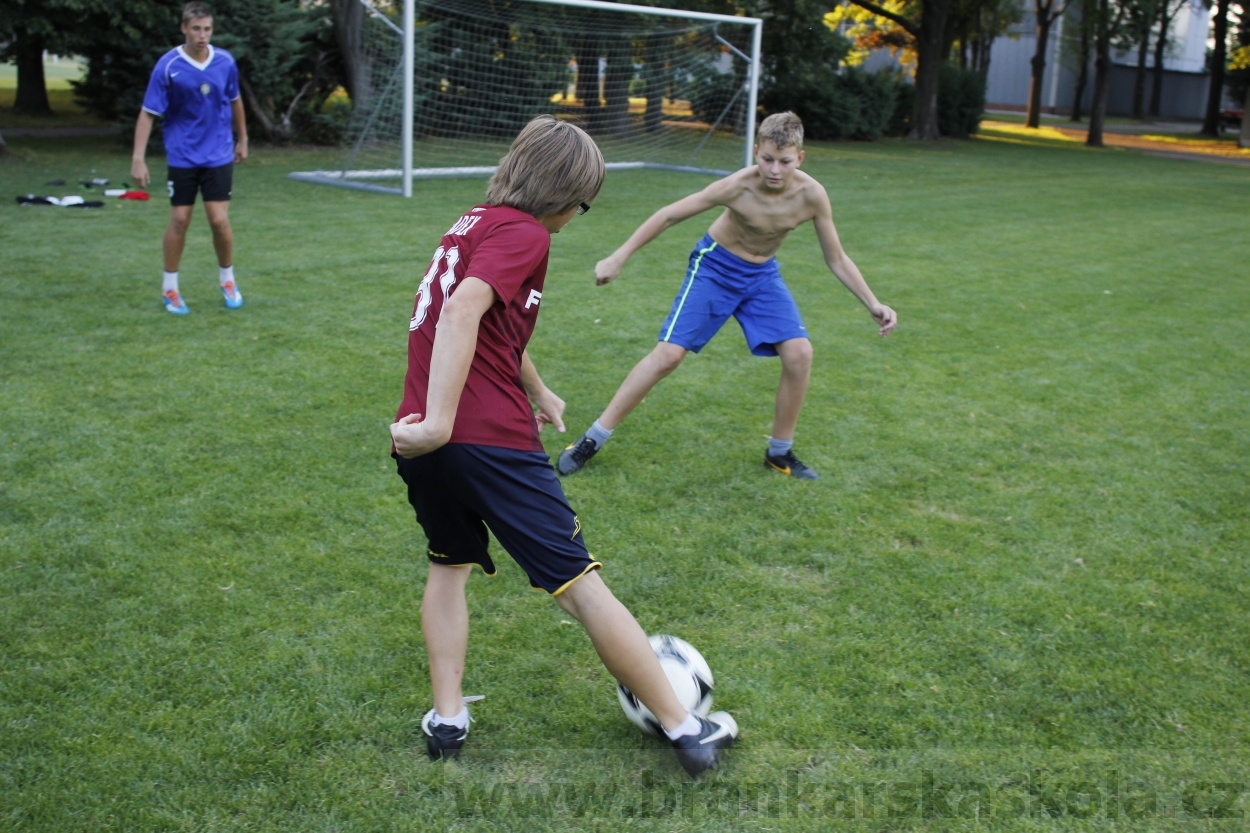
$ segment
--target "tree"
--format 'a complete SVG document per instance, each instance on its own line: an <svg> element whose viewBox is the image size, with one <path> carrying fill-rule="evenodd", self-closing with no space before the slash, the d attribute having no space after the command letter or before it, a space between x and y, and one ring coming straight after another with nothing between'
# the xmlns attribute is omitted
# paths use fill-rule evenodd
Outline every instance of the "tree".
<svg viewBox="0 0 1250 833"><path fill-rule="evenodd" d="M1122 24L1125 12L1125 6L1118 3L1112 14L1112 0L1093 0L1092 5L1095 17L1093 29L1095 48L1095 72L1094 93L1089 126L1085 145L1092 147L1104 147L1103 133L1109 96L1112 65L1111 50L1113 42Z"/></svg>
<svg viewBox="0 0 1250 833"><path fill-rule="evenodd" d="M0 62L13 61L17 68L17 86L14 103L14 111L32 114L51 114L51 109L46 88L43 60L45 50L66 51L69 34L76 26L88 4L88 0L0 0L0 45Z"/></svg>
<svg viewBox="0 0 1250 833"><path fill-rule="evenodd" d="M1158 0L1158 33L1155 40L1153 82L1151 100L1148 112L1150 116L1159 116L1161 111L1162 90L1164 77L1164 62L1168 45L1170 29L1177 15L1187 4L1189 0Z"/></svg>
<svg viewBox="0 0 1250 833"><path fill-rule="evenodd" d="M960 67L976 69L988 75L993 42L1002 35L1007 33L1011 25L1019 23L1023 11L1017 0L957 0L948 29L958 33Z"/></svg>
<svg viewBox="0 0 1250 833"><path fill-rule="evenodd" d="M289 0L215 0L214 13L221 18L221 34L214 37L214 43L231 52L239 65L240 88L250 123L263 138L278 142L290 141L297 131L293 120L302 103L310 103L317 108L331 90L325 89L327 56L331 50L327 10L324 6L302 7ZM318 35L325 33L325 41L319 40Z"/></svg>
<svg viewBox="0 0 1250 833"><path fill-rule="evenodd" d="M849 0L855 4L896 23L915 39L917 51L917 65L915 83L915 96L909 138L917 140L936 140L940 138L938 111L939 74L942 63L946 60L950 43L947 39L946 24L953 0L917 0L916 10L909 16L894 12L871 0Z"/></svg>
<svg viewBox="0 0 1250 833"><path fill-rule="evenodd" d="M344 85L354 106L372 89L371 74L371 65L363 48L363 33L365 10L360 0L329 0L334 31L344 76Z"/></svg>
<svg viewBox="0 0 1250 833"><path fill-rule="evenodd" d="M1228 24L1229 0L1218 0L1214 21L1215 29L1213 36L1214 48L1211 58L1211 73L1205 117L1200 134L1218 138L1220 131L1220 123L1225 76L1225 66L1227 58Z"/></svg>
<svg viewBox="0 0 1250 833"><path fill-rule="evenodd" d="M837 83L838 67L851 49L851 43L823 18L828 7L817 0L772 0L768 7L755 10L765 21L762 33L762 56L760 102L766 111L792 110L802 119L813 138L827 132L822 124L831 118L827 106L830 92Z"/></svg>
<svg viewBox="0 0 1250 833"><path fill-rule="evenodd" d="M1028 103L1026 126L1032 128L1038 128L1040 124L1040 114L1046 55L1051 28L1053 24L1066 10L1067 6L1062 0L1034 0L1034 8L1036 20L1036 36L1037 40L1035 52L1031 62L1032 73Z"/></svg>
<svg viewBox="0 0 1250 833"><path fill-rule="evenodd" d="M1074 48L1077 64L1077 73L1074 85L1074 99L1070 122L1079 123L1083 118L1083 102L1088 83L1090 56L1092 46L1094 15L1090 13L1095 0L1071 0L1069 7L1076 6L1079 10L1076 44Z"/></svg>
<svg viewBox="0 0 1250 833"><path fill-rule="evenodd" d="M1158 0L1128 0L1127 34L1129 42L1137 46L1137 61L1135 71L1131 110L1132 119L1141 120L1145 117L1145 93L1147 57L1149 53L1150 36L1161 4Z"/></svg>

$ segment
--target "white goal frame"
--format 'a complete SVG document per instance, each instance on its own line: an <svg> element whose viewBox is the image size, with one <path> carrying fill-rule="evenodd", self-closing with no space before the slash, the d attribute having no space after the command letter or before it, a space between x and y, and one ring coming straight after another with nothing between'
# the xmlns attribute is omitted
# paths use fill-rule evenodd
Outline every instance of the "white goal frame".
<svg viewBox="0 0 1250 833"><path fill-rule="evenodd" d="M493 174L495 166L448 167L413 169L415 70L415 0L403 0L402 18L403 70L403 109L401 131L401 168L396 170L357 170L292 172L289 177L300 181L413 197L413 179L484 176ZM745 116L743 167L752 164L761 57L762 19L594 0L516 0L520 2L565 6L731 24L751 27L751 54L747 55L724 39L716 36L723 46L747 63L747 100ZM606 165L609 170L648 168L725 175L730 171L652 162L613 162ZM366 181L371 178L396 178L402 180L401 188ZM393 22L361 0L369 13L385 20L388 26L395 28ZM713 124L706 135L710 137L719 125Z"/></svg>

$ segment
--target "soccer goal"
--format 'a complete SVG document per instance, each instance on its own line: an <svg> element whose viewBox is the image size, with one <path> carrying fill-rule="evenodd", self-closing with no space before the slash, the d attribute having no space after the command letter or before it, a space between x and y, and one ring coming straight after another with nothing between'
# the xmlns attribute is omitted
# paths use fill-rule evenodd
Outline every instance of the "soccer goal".
<svg viewBox="0 0 1250 833"><path fill-rule="evenodd" d="M650 168L724 174L751 163L759 70L761 24L760 19L586 0L401 0L361 0L367 12L363 34L365 81L359 85L342 164L335 169L291 173L298 180L412 196L412 180L432 177L489 176L521 127L536 115L546 113L580 124L597 140L609 169Z"/></svg>

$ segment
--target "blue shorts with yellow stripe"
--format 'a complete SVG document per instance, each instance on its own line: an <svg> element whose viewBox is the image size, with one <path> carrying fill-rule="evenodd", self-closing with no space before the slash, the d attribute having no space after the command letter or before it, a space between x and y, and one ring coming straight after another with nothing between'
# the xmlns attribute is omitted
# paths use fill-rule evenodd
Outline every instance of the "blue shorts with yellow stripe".
<svg viewBox="0 0 1250 833"><path fill-rule="evenodd" d="M477 565L487 575L496 575L496 567L488 551L488 529L528 576L532 587L557 595L586 573L603 565L588 554L577 517L569 505L547 455L538 451L524 451L483 445L447 444L428 454L411 459L395 456L399 476L403 479L418 521L428 540L428 556L431 563L453 566Z"/></svg>
<svg viewBox="0 0 1250 833"><path fill-rule="evenodd" d="M734 317L741 326L750 351L757 356L777 356L775 344L794 338L807 338L808 334L794 299L784 282L775 258L761 264L752 263L728 251L706 234L692 251L686 276L659 334L659 341L673 343L696 354L714 336L729 317Z"/></svg>

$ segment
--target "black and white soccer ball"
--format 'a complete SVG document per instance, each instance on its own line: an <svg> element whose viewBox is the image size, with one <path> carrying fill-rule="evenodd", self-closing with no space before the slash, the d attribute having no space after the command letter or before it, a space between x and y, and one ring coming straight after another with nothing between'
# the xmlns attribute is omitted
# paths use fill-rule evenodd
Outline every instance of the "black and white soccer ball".
<svg viewBox="0 0 1250 833"><path fill-rule="evenodd" d="M687 710L705 718L712 708L713 675L709 666L701 654L685 640L670 635L655 635L648 638L678 699ZM657 719L625 685L618 683L617 692L621 706L628 719L649 735L663 735L662 726Z"/></svg>

